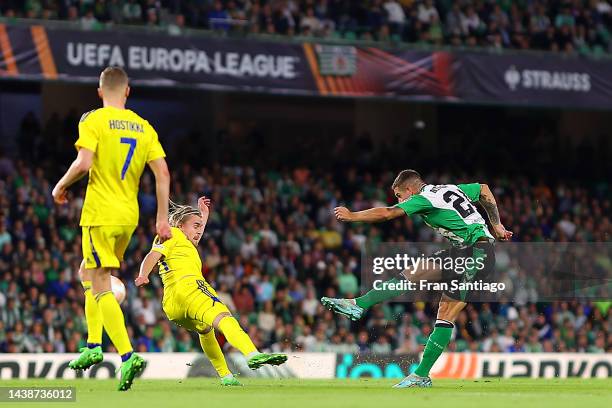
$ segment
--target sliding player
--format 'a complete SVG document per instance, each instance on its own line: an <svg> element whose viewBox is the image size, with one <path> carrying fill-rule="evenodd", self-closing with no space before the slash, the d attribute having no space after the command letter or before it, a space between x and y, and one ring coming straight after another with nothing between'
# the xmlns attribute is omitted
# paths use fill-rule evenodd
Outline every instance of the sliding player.
<svg viewBox="0 0 612 408"><path fill-rule="evenodd" d="M419 214L426 224L439 232L453 243L453 249L438 252L434 255L441 258L474 258L476 264L485 265L482 269L463 274L464 281L469 282L486 277L494 266L495 258L493 247L494 239L473 203L478 202L483 206L490 220L495 237L500 240L509 240L512 236L512 232L506 230L500 221L499 213L494 196L486 184L433 185L425 183L419 173L413 170L402 170L394 181L392 188L399 203L392 207L383 207L354 212L340 206L333 211L338 220L350 222L378 222L390 220L405 215ZM460 312L466 305L473 292L446 291L441 296L435 327L428 340L420 363L415 372L394 386L398 388L411 387L431 387L430 370L450 341L454 323ZM355 299L337 299L324 297L320 300L324 306L353 320L358 320L367 308L400 295L406 291L390 290L371 290L364 295ZM457 277L453 269L441 270L434 266L411 274L404 273L397 279L391 279L389 283L400 282L400 279L426 279L430 281L448 281Z"/></svg>
<svg viewBox="0 0 612 408"><path fill-rule="evenodd" d="M215 336L215 329L220 330L232 346L236 348L248 359L247 364L252 369L256 369L265 364L280 365L288 359L285 354L272 354L260 353L228 309L219 299L215 291L204 279L202 273L202 263L197 248L204 231L209 215L210 200L202 196L198 201L198 209L188 206L172 205L169 219L172 230L172 238L160 244L156 236L151 250L142 261L139 274L135 281L137 286L141 286L149 282L148 277L157 263L164 288L162 307L168 318L176 324L199 334L200 343L203 350L208 357L221 378L223 385L240 385L229 370L223 354Z"/></svg>
<svg viewBox="0 0 612 408"><path fill-rule="evenodd" d="M131 387L134 377L144 369L145 361L134 352L125 326L123 313L111 290L111 271L118 268L131 237L138 223L139 211L137 197L140 179L146 164L152 169L156 182L157 204L157 231L162 240L169 239L171 235L168 219L169 172L157 134L150 124L135 113L125 108L126 101L130 91L127 74L119 67L108 67L100 74L98 93L103 102L103 108L92 110L82 116L79 125L79 137L75 144L78 151L77 158L57 184L52 193L57 204L67 203L67 189L75 182L89 173L89 179L81 216L83 258L80 273L85 293L85 311L88 328L88 344L79 357L68 364L72 369L85 369L103 360L101 345L103 326L121 357L122 361L119 391L127 390Z"/></svg>

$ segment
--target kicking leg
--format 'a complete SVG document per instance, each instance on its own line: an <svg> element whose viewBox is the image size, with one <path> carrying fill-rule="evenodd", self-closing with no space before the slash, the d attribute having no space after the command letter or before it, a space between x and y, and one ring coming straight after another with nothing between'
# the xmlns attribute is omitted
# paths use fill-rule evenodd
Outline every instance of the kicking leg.
<svg viewBox="0 0 612 408"><path fill-rule="evenodd" d="M260 353L250 338L244 331L228 309L219 299L213 288L203 279L199 279L191 281L184 281L176 296L179 305L188 305L180 308L182 316L212 327L222 332L229 343L246 357L249 368L256 369L265 364L279 365L287 361L287 356L283 354L272 354Z"/></svg>
<svg viewBox="0 0 612 408"><path fill-rule="evenodd" d="M345 316L354 321L360 319L366 310L374 305L399 296L407 292L409 290L392 290L388 289L380 290L372 289L360 297L353 299L338 299L326 297L321 298L321 303L328 309ZM424 267L420 267L415 271L407 270L402 273L400 277L391 279L383 283L385 287L393 287L400 283L403 279L414 282L423 279L430 281L437 281L441 279L442 273L440 269L433 267L427 269Z"/></svg>
<svg viewBox="0 0 612 408"><path fill-rule="evenodd" d="M269 354L259 352L248 335L244 331L234 317L228 312L222 312L212 321L212 326L219 329L224 335L230 344L237 349L246 357L249 368L256 369L264 365L279 365L285 363L288 355L276 353Z"/></svg>
<svg viewBox="0 0 612 408"><path fill-rule="evenodd" d="M453 299L443 294L440 301L439 306L436 323L433 331L430 335L425 348L421 362L414 372L399 383L394 386L395 388L418 387L431 387L432 383L429 374L432 367L443 352L450 341L455 321L459 314L465 307L467 303Z"/></svg>

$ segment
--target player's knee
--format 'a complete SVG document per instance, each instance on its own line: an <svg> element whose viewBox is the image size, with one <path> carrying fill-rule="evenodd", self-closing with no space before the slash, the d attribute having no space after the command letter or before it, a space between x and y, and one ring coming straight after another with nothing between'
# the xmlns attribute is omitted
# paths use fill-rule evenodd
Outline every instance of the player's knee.
<svg viewBox="0 0 612 408"><path fill-rule="evenodd" d="M79 279L82 281L90 281L92 280L93 270L87 269L86 268L86 261L83 259L81 263L78 271Z"/></svg>
<svg viewBox="0 0 612 408"><path fill-rule="evenodd" d="M110 276L112 269L106 268L97 268L99 269L94 269L90 270L93 276L97 277L101 277Z"/></svg>
<svg viewBox="0 0 612 408"><path fill-rule="evenodd" d="M448 321L449 322L454 323L457 317L458 316L454 314L447 310L445 311L439 310L437 315L437 319L442 320Z"/></svg>
<svg viewBox="0 0 612 408"><path fill-rule="evenodd" d="M233 318L231 314L232 313L222 312L214 318L212 326L213 327L220 330L219 325L223 319L227 317L232 318Z"/></svg>
<svg viewBox="0 0 612 408"><path fill-rule="evenodd" d="M437 315L437 318L443 320L454 323L458 316L461 311L467 304L463 302L440 302Z"/></svg>
<svg viewBox="0 0 612 408"><path fill-rule="evenodd" d="M102 292L111 290L110 270L106 269L97 269L92 271L92 293L97 294Z"/></svg>

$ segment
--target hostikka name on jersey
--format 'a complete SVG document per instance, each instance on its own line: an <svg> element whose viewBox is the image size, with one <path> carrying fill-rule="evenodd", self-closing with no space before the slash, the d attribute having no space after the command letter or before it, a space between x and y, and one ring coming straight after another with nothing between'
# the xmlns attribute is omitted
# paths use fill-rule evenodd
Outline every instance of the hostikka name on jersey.
<svg viewBox="0 0 612 408"><path fill-rule="evenodd" d="M133 132L144 133L144 128L142 123L139 123L125 120L109 119L109 129L114 130L128 130Z"/></svg>
<svg viewBox="0 0 612 408"><path fill-rule="evenodd" d="M504 291L506 287L505 283L501 282L486 282L482 280L478 280L466 282L459 279L454 279L448 282L430 281L423 279L415 281L402 280L390 282L392 281L375 280L372 286L374 290L387 291L471 291L475 291L495 293L499 291Z"/></svg>

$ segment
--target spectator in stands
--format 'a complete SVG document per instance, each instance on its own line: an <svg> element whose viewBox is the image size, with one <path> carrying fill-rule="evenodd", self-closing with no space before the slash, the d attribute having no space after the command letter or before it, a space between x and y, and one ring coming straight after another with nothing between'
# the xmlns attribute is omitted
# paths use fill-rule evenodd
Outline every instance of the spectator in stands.
<svg viewBox="0 0 612 408"><path fill-rule="evenodd" d="M403 33L404 25L406 21L406 17L405 12L400 3L395 0L387 0L383 5L387 15L387 21L389 25L390 29L392 33Z"/></svg>
<svg viewBox="0 0 612 408"><path fill-rule="evenodd" d="M137 23L142 22L142 18L143 14L141 4L135 0L128 0L124 3L122 13L122 20L127 23Z"/></svg>
<svg viewBox="0 0 612 408"><path fill-rule="evenodd" d="M421 23L426 26L432 23L433 19L440 20L439 15L437 10L433 3L433 0L426 0L418 5L418 18Z"/></svg>
<svg viewBox="0 0 612 408"><path fill-rule="evenodd" d="M315 34L319 33L323 26L321 22L314 12L314 8L308 7L305 12L304 16L301 18L300 27L303 28L307 28L311 33Z"/></svg>
<svg viewBox="0 0 612 408"><path fill-rule="evenodd" d="M223 4L220 0L216 0L213 5L213 9L209 11L208 16L208 26L214 30L225 31L229 30L231 21L230 16Z"/></svg>

